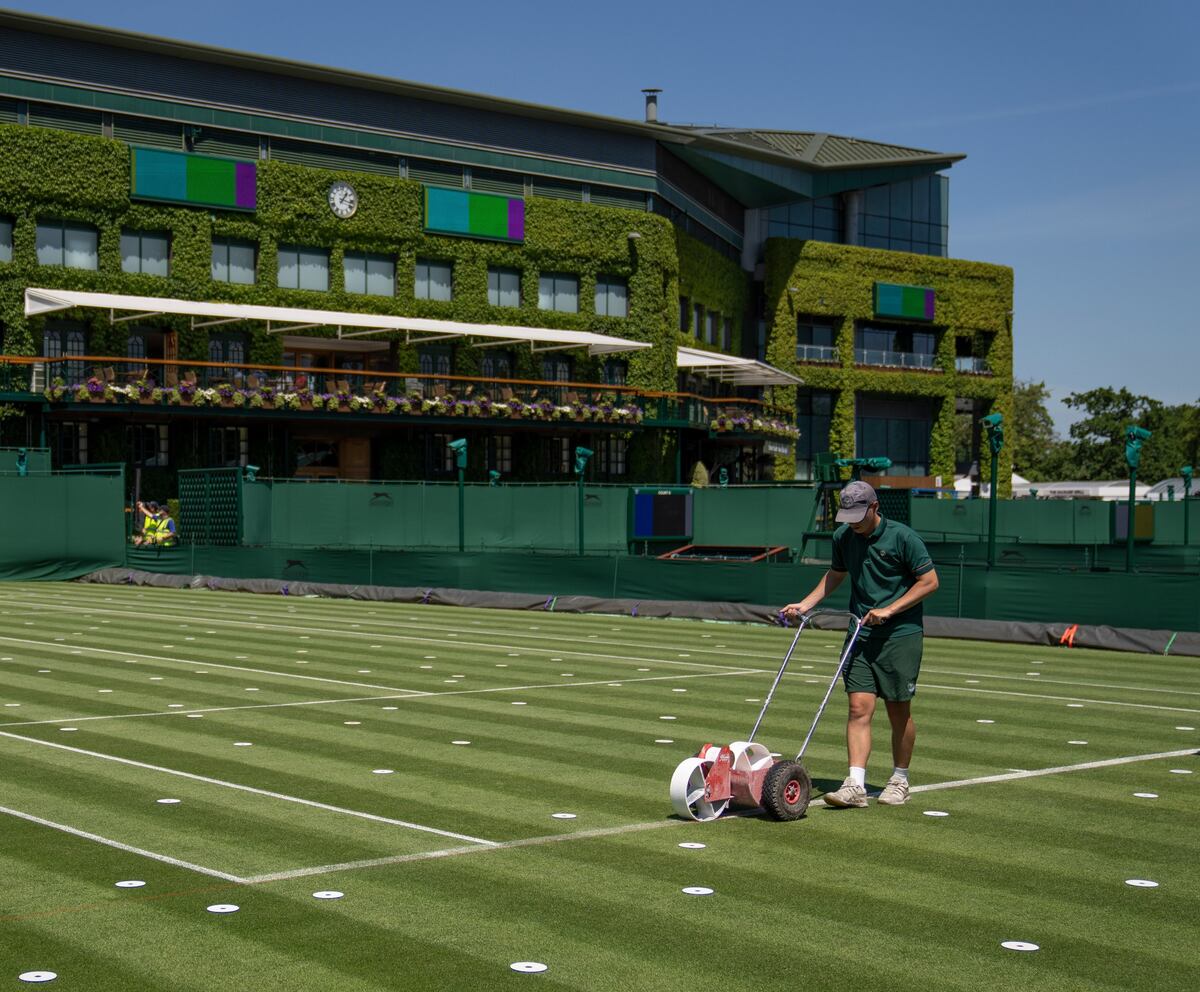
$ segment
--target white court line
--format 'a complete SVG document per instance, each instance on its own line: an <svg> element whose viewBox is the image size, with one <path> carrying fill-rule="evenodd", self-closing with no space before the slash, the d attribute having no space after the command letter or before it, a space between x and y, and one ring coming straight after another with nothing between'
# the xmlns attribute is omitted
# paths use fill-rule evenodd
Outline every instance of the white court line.
<svg viewBox="0 0 1200 992"><path fill-rule="evenodd" d="M167 864L235 883L244 884L248 879L133 846L89 832L84 831L7 807L0 806L0 813L11 816L126 852Z"/></svg>
<svg viewBox="0 0 1200 992"><path fill-rule="evenodd" d="M305 675L217 663L202 659L178 658L71 644L66 642L48 642L31 639L24 639L0 635L0 641L5 641L43 647L55 652L76 651L87 653L112 655L179 664L195 665L299 680L312 681L353 687L378 689L390 692L423 695L424 691Z"/></svg>
<svg viewBox="0 0 1200 992"><path fill-rule="evenodd" d="M495 651L506 651L511 647L521 647L523 651L549 653L564 650L576 659L584 658L652 663L694 668L731 668L739 666L671 660L655 657L609 654L538 646L498 644L494 641L481 642L455 638L452 644L442 637L429 637L298 625L292 622L276 624L224 619L217 617L204 617L202 622L237 627L248 627L258 630L279 630L291 633L306 632L341 637L352 637L432 644L442 647L463 646ZM95 614L100 613L144 619L144 613L100 607L69 606L60 604L42 606L44 610L55 610ZM526 639L580 644L580 638L540 635ZM197 617L184 615L155 613L157 619L196 621ZM417 624L406 625L388 624L405 628L429 629ZM287 618L277 614L270 614L282 620Z"/></svg>
<svg viewBox="0 0 1200 992"><path fill-rule="evenodd" d="M1028 693L1012 690L984 689L972 687L919 683L918 688L926 690L930 689L954 692L974 693L1056 701L1079 702L1097 705L1156 710L1192 714L1200 713L1200 709L1166 706L1155 704L1138 703L1119 701L1100 700L1087 697L1068 696ZM787 673L790 677L793 673Z"/></svg>
<svg viewBox="0 0 1200 992"><path fill-rule="evenodd" d="M278 625L213 618L205 622L250 626L262 629L273 627L289 630L334 634L348 633L360 637L375 637L444 645L444 638L429 638L364 631L344 631L312 626L295 626L294 620L330 622L328 618L299 614L282 614L268 610L260 610L260 615L287 622ZM1200 695L1200 691L1084 682L1060 679L1039 678L1039 684L1056 684L1086 688L1108 688L1132 692L1154 693L1166 695ZM691 667L736 667L725 665L707 665L703 663L570 651L576 657L653 662ZM35 604L44 610L61 610L141 617L142 613L99 607L66 605L65 599L57 598L53 604ZM996 674L925 667L923 673L939 675L960 675L992 680L1027 682L1029 676ZM374 620L358 617L365 626L428 630L431 625ZM580 643L578 637L558 637L546 634L533 635L514 630L503 632L526 640ZM830 666L836 665L836 659L796 654L794 658ZM748 652L739 655L753 663L774 661L771 655ZM501 650L492 642L455 641L461 645ZM697 653L720 656L722 651L693 644L690 649ZM515 644L527 651L550 652L560 649ZM219 607L196 605L192 607L200 611L219 612ZM608 643L645 649L645 645L614 641ZM166 619L196 619L183 616L162 614ZM163 599L177 591L173 590L160 590ZM24 601L0 599L1 602L15 603ZM460 631L462 627L437 629ZM837 635L838 631L822 631Z"/></svg>
<svg viewBox="0 0 1200 992"><path fill-rule="evenodd" d="M430 699L450 696L565 688L585 686L612 685L611 678L606 680L565 682L493 687L478 689L377 696L267 704L250 704L233 706L74 717L0 723L0 727L20 727L119 719L185 715L189 713L206 713L338 704L370 701ZM761 674L758 670L728 671L619 679L623 683L667 681Z"/></svg>
<svg viewBox="0 0 1200 992"><path fill-rule="evenodd" d="M488 847L462 847L295 869L245 878L246 884L259 884L338 872L453 857L481 852L538 846L565 841L583 840L688 824L693 821L672 818L622 826L501 842ZM910 792L916 793L984 784L1100 768L1138 762L1197 755L1194 749L1122 757L1079 764L945 782L913 787ZM758 811L748 810L742 813L724 817L716 822L735 820L740 816L753 815Z"/></svg>
<svg viewBox="0 0 1200 992"><path fill-rule="evenodd" d="M401 820L390 818L240 784L115 756L11 733L0 731L0 737L53 748L134 767L171 775L203 783L266 797L367 820L438 835L479 845L492 846L495 842L484 839Z"/></svg>

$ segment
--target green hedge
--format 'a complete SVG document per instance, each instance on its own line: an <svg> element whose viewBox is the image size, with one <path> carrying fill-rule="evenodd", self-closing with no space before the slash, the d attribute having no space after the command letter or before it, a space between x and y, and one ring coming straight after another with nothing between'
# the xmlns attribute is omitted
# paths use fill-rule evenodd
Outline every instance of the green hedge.
<svg viewBox="0 0 1200 992"><path fill-rule="evenodd" d="M811 241L773 238L766 241L766 289L769 332L767 362L802 376L807 387L835 393L829 447L845 456L854 454L856 393L867 392L931 398L936 401L930 451L931 473L952 480L954 472L955 397L986 400L989 412L1002 412L1011 423L1012 383L1012 269L998 265ZM938 295L935 328L942 331L936 358L937 371L909 371L855 366L854 359L854 323L873 320L873 285L877 281L933 287ZM835 323L839 363L830 365L797 363L795 353L797 315L828 317ZM992 375L963 374L955 372L955 338L991 335L987 356ZM776 458L777 478L792 478L794 462ZM1011 470L1005 468L1000 480L1001 495L1010 495ZM794 403L795 389L776 389L778 398ZM985 476L991 466L983 458Z"/></svg>

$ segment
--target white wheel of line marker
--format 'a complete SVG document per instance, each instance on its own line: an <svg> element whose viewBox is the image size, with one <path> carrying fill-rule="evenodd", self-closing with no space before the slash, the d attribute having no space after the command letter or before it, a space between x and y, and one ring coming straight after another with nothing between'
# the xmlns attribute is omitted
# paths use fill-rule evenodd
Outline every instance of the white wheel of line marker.
<svg viewBox="0 0 1200 992"><path fill-rule="evenodd" d="M1132 796L1139 798L1151 799L1155 799L1159 798L1158 794L1154 793L1146 792L1135 792Z"/></svg>
<svg viewBox="0 0 1200 992"><path fill-rule="evenodd" d="M1177 774L1181 775L1192 774L1192 770L1188 769L1171 769L1168 771L1172 774Z"/></svg>
<svg viewBox="0 0 1200 992"><path fill-rule="evenodd" d="M322 891L314 892L312 897L322 900L329 900L340 899L344 897L344 892L333 890L324 890Z"/></svg>
<svg viewBox="0 0 1200 992"><path fill-rule="evenodd" d="M1151 880L1143 879L1128 879L1124 881L1126 885L1134 887L1149 888L1154 888L1159 886L1159 883Z"/></svg>
<svg viewBox="0 0 1200 992"><path fill-rule="evenodd" d="M115 887L127 889L144 887L147 882L140 880L123 880L115 883Z"/></svg>
<svg viewBox="0 0 1200 992"><path fill-rule="evenodd" d="M237 912L240 907L232 904L215 904L207 907L208 912L216 914L227 914Z"/></svg>
<svg viewBox="0 0 1200 992"><path fill-rule="evenodd" d="M946 817L950 815L948 812L935 810L923 811L923 815L934 817Z"/></svg>
<svg viewBox="0 0 1200 992"><path fill-rule="evenodd" d="M1005 941L1000 944L1005 949L1024 952L1030 952L1040 950L1039 945L1033 943L1021 941Z"/></svg>
<svg viewBox="0 0 1200 992"><path fill-rule="evenodd" d="M510 964L510 970L521 973L530 974L542 973L548 971L548 966L539 962L523 961Z"/></svg>
<svg viewBox="0 0 1200 992"><path fill-rule="evenodd" d="M552 817L556 819L568 820L577 818L577 814L564 812L550 814Z"/></svg>
<svg viewBox="0 0 1200 992"><path fill-rule="evenodd" d="M49 971L32 971L23 973L18 976L19 981L29 983L43 983L53 981L58 977L56 973Z"/></svg>
<svg viewBox="0 0 1200 992"><path fill-rule="evenodd" d="M688 895L697 896L706 896L714 894L714 890L712 888L700 886L690 886L682 888L681 892Z"/></svg>
<svg viewBox="0 0 1200 992"><path fill-rule="evenodd" d="M661 744L673 744L675 740L671 739L655 739L654 743Z"/></svg>
<svg viewBox="0 0 1200 992"><path fill-rule="evenodd" d="M156 804L169 805L173 805L180 804L181 800L173 798L164 798L156 800Z"/></svg>
<svg viewBox="0 0 1200 992"><path fill-rule="evenodd" d="M387 775L394 774L394 770L390 769L380 768L382 769L374 769L371 773L378 775Z"/></svg>
<svg viewBox="0 0 1200 992"><path fill-rule="evenodd" d="M705 849L707 845L697 842L684 842L677 845L679 847L685 849L694 850Z"/></svg>

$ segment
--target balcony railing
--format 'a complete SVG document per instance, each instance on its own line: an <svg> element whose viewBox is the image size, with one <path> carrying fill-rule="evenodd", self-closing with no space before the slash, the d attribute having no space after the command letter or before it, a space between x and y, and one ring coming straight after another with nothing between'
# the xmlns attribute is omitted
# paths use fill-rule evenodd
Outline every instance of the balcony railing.
<svg viewBox="0 0 1200 992"><path fill-rule="evenodd" d="M635 425L644 421L660 426L793 434L795 424L787 408L754 398L701 396L690 393L645 390L630 386L577 382L413 374L382 371L84 356L37 357L0 356L0 390L44 397L56 403L135 404L144 407L220 407L235 412L249 410L313 411L411 416L606 423Z"/></svg>
<svg viewBox="0 0 1200 992"><path fill-rule="evenodd" d="M798 344L796 348L796 357L798 362L819 362L836 363L839 359L837 347L806 344Z"/></svg>
<svg viewBox="0 0 1200 992"><path fill-rule="evenodd" d="M963 356L957 356L955 360L955 366L956 372L970 374L986 375L992 373L986 359L977 357Z"/></svg>
<svg viewBox="0 0 1200 992"><path fill-rule="evenodd" d="M919 369L936 369L936 358L935 354L855 348L855 359L858 364L880 366Z"/></svg>

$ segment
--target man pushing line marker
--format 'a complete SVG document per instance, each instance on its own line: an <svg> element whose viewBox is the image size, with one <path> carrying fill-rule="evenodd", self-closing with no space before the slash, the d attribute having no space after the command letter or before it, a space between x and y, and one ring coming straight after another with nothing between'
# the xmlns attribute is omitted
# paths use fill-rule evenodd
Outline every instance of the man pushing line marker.
<svg viewBox="0 0 1200 992"><path fill-rule="evenodd" d="M892 729L893 771L877 801L884 805L903 805L909 798L908 773L915 740L915 728L911 715L911 701L916 691L923 646L923 600L938 589L938 577L924 542L910 527L881 517L876 491L866 482L852 481L841 491L836 521L843 525L834 532L830 570L803 601L785 606L782 613L794 619L807 614L839 587L849 573L851 584L850 611L863 619L863 628L843 673L849 704L847 731L849 774L839 789L824 796L826 804L838 807L866 807L865 773L871 749L871 723L878 697L883 697Z"/></svg>

